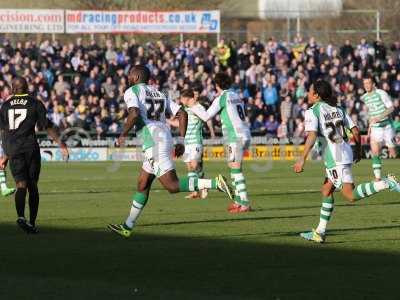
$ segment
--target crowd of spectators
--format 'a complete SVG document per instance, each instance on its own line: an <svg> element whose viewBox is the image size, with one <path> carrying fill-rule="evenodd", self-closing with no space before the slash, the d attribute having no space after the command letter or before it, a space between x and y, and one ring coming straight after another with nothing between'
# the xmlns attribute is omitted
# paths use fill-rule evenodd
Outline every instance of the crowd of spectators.
<svg viewBox="0 0 400 300"><path fill-rule="evenodd" d="M179 102L180 91L189 87L201 89L201 102L207 107L216 95L213 75L223 70L232 77L232 88L240 94L245 102L247 121L254 135L287 138L304 137L304 112L309 106L306 95L308 88L313 81L319 78L327 79L334 87L339 105L345 107L353 119L364 133L368 127L366 107L359 99L364 92L361 78L369 73L376 77L377 86L388 92L392 98L395 106L394 118L396 128L400 132L400 41L388 46L379 41L369 42L364 39L354 46L349 40L343 45L320 45L314 38L304 41L298 37L290 45L271 39L263 43L256 38L248 42L239 45L234 41L227 42L222 40L213 48L207 41L189 40L174 46L162 41L140 45L133 39L117 48L112 40L107 40L105 45L100 45L94 40L85 45L80 37L73 43L61 44L57 41L46 40L37 45L34 41L18 42L14 45L4 39L0 45L0 98L4 101L10 93L10 83L14 75L20 75L28 79L30 92L45 103L49 118L61 128L80 127L102 136L119 133L126 113L123 95L128 86L127 73L132 65L145 63L152 73L152 83L167 93L172 100ZM220 122L217 117L214 121L215 132L220 132Z"/></svg>

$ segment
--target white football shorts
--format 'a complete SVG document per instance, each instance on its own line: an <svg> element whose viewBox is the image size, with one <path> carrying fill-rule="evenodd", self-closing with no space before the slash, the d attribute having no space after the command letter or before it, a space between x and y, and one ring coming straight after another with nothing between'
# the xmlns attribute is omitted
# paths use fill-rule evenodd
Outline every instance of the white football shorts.
<svg viewBox="0 0 400 300"><path fill-rule="evenodd" d="M186 163L193 161L201 162L202 161L203 153L203 145L199 144L192 144L188 145L185 145L185 152L183 156L183 161Z"/></svg>
<svg viewBox="0 0 400 300"><path fill-rule="evenodd" d="M227 161L230 162L242 162L244 153L244 151L248 149L250 145L250 139L246 140L241 140L235 143L229 143L227 146Z"/></svg>
<svg viewBox="0 0 400 300"><path fill-rule="evenodd" d="M391 124L389 124L383 127L371 127L371 141L373 141L381 144L385 144L386 146L391 148L396 146L395 137L395 131Z"/></svg>
<svg viewBox="0 0 400 300"><path fill-rule="evenodd" d="M154 174L156 177L160 177L172 170L176 168L173 159L173 140L170 131L157 129L157 139L154 139L157 141L153 147L149 148L144 151L144 161L142 166L143 170L150 174ZM154 136L154 131L152 135Z"/></svg>
<svg viewBox="0 0 400 300"><path fill-rule="evenodd" d="M334 185L337 189L341 189L344 182L345 183L354 183L352 172L351 164L348 164L344 165L339 165L333 168L327 169L326 170L327 177Z"/></svg>

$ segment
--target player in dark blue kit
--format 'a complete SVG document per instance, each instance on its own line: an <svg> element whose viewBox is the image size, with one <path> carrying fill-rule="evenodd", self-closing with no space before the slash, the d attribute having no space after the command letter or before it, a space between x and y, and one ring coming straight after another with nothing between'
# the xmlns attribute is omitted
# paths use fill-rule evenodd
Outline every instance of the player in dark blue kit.
<svg viewBox="0 0 400 300"><path fill-rule="evenodd" d="M36 222L39 204L39 198L38 183L41 166L41 160L40 151L35 132L36 125L41 130L47 130L48 135L60 146L64 157L67 161L69 154L66 145L61 141L57 129L47 117L47 113L43 103L28 95L28 86L25 78L17 77L12 81L12 91L13 95L3 104L0 110L0 125L3 145L5 153L5 157L0 162L0 168L4 168L9 160L11 172L16 183L15 203L18 217L17 223L21 229L28 233L37 233ZM30 216L29 223L25 218L25 200L27 192L29 193L29 200Z"/></svg>

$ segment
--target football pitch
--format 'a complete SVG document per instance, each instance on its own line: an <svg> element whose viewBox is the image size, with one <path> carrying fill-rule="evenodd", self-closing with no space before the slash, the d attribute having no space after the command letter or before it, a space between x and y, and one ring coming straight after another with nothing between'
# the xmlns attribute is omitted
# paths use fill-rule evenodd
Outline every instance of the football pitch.
<svg viewBox="0 0 400 300"><path fill-rule="evenodd" d="M128 214L139 168L139 163L70 163L66 164L48 163L43 165L40 187L41 201L38 222L40 234L35 236L26 235L16 227L13 198L0 198L0 299L242 299L398 299L400 270L400 194L385 192L355 204L349 204L337 193L327 244L319 245L301 239L297 234L316 226L318 222L321 200L319 189L323 179L323 164L308 162L305 173L296 176L291 169L292 162L245 162L248 189L254 212L234 216L226 212L228 202L223 194L211 191L207 200L184 200L184 194L169 195L158 183L154 185L149 202L130 239L124 239L108 231L105 226L111 222L122 222ZM357 182L372 180L371 162L366 160L355 166L353 171ZM205 167L206 175L214 176L219 172L229 175L225 162L206 162ZM384 171L400 174L400 160L384 161ZM184 175L183 165L178 163L178 173Z"/></svg>

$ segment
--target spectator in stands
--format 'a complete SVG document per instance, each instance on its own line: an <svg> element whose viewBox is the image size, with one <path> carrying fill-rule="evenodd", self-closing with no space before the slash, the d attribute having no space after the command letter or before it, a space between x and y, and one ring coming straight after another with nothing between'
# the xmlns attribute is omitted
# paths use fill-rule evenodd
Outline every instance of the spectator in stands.
<svg viewBox="0 0 400 300"><path fill-rule="evenodd" d="M302 37L300 36L296 36L294 40L294 42L292 48L293 55L295 59L295 60L299 60L302 54L303 54L306 47L306 45L303 41Z"/></svg>
<svg viewBox="0 0 400 300"><path fill-rule="evenodd" d="M264 120L264 116L263 114L259 114L256 118L254 122L252 124L252 128L251 126L252 131L258 135L264 135L266 132L266 125Z"/></svg>
<svg viewBox="0 0 400 300"><path fill-rule="evenodd" d="M386 54L386 49L385 45L380 41L382 40L378 40L374 42L373 45L375 57L380 63L384 63L385 59L386 61L387 52Z"/></svg>
<svg viewBox="0 0 400 300"><path fill-rule="evenodd" d="M50 114L50 118L54 124L58 127L62 129L66 128L67 126L64 116L64 113L62 112L63 108L59 105L55 105L53 108L53 112Z"/></svg>
<svg viewBox="0 0 400 300"><path fill-rule="evenodd" d="M362 60L366 60L367 59L369 54L370 54L370 47L365 38L362 38L359 45L358 44L357 49L358 53Z"/></svg>
<svg viewBox="0 0 400 300"><path fill-rule="evenodd" d="M396 98L399 98L400 96L400 73L398 73L395 80L393 80L391 87L391 95Z"/></svg>
<svg viewBox="0 0 400 300"><path fill-rule="evenodd" d="M230 48L227 44L226 46L224 39L221 39L216 48L215 49L216 54L219 62L222 66L227 66L228 64L228 60L229 60L231 55Z"/></svg>
<svg viewBox="0 0 400 300"><path fill-rule="evenodd" d="M311 57L316 57L318 52L319 52L319 46L318 46L314 37L311 37L308 43L305 48L305 53Z"/></svg>
<svg viewBox="0 0 400 300"><path fill-rule="evenodd" d="M102 122L100 115L96 115L94 118L94 121L91 126L95 131L97 135L97 138L101 138L107 130L107 126Z"/></svg>
<svg viewBox="0 0 400 300"><path fill-rule="evenodd" d="M263 98L264 102L267 107L267 111L271 113L276 113L277 109L278 101L278 94L277 89L273 84L271 80L269 80L266 84L266 85L263 89Z"/></svg>
<svg viewBox="0 0 400 300"><path fill-rule="evenodd" d="M70 89L70 85L68 82L64 81L64 77L63 75L59 75L55 84L54 85L54 89L55 91L57 96L59 96L63 95L65 91Z"/></svg>
<svg viewBox="0 0 400 300"><path fill-rule="evenodd" d="M247 43L243 43L239 50L238 51L238 62L237 60L238 67L240 72L239 73L240 79L243 80L244 78L245 71L248 70L251 64L250 63L250 53L249 48Z"/></svg>
<svg viewBox="0 0 400 300"><path fill-rule="evenodd" d="M345 42L345 43L340 49L340 55L343 60L345 60L351 58L351 60L353 59L354 55L354 49L352 45L351 44L350 40L347 39Z"/></svg>
<svg viewBox="0 0 400 300"><path fill-rule="evenodd" d="M282 123L285 123L285 125L291 134L293 131L293 121L292 117L293 105L291 97L288 95L287 95L282 102L280 108L280 115Z"/></svg>
<svg viewBox="0 0 400 300"><path fill-rule="evenodd" d="M281 115L281 119L286 121L287 123L292 117L292 108L293 106L291 98L289 95L287 95L282 102L280 108Z"/></svg>
<svg viewBox="0 0 400 300"><path fill-rule="evenodd" d="M80 98L80 97L84 92L85 90L84 85L81 79L81 76L77 75L75 75L73 79L73 81L71 85L71 90L72 96L76 99Z"/></svg>
<svg viewBox="0 0 400 300"><path fill-rule="evenodd" d="M117 58L117 53L114 49L113 43L110 39L106 41L106 46L105 59L109 62L116 62Z"/></svg>
<svg viewBox="0 0 400 300"><path fill-rule="evenodd" d="M277 134L277 132L279 125L278 121L275 119L275 115L274 114L270 114L268 118L266 122L265 121L266 134L269 136L275 137Z"/></svg>
<svg viewBox="0 0 400 300"><path fill-rule="evenodd" d="M249 95L253 97L256 93L257 91L258 75L256 69L256 64L252 63L245 73L246 77L247 89ZM250 62L253 61L254 61L254 56L251 56L251 58Z"/></svg>
<svg viewBox="0 0 400 300"><path fill-rule="evenodd" d="M116 89L116 85L114 84L111 76L108 76L106 80L101 86L101 91L106 97L111 98L115 95L114 93Z"/></svg>
<svg viewBox="0 0 400 300"><path fill-rule="evenodd" d="M305 129L303 119L299 117L295 119L295 130L293 136L293 137L298 138L303 138L305 133Z"/></svg>
<svg viewBox="0 0 400 300"><path fill-rule="evenodd" d="M285 120L282 120L282 121L277 130L277 137L280 139L287 139L289 136L288 128L287 124Z"/></svg>
<svg viewBox="0 0 400 300"><path fill-rule="evenodd" d="M251 104L248 110L250 122L253 122L258 115L263 114L261 115L266 115L266 107L261 98L261 92L258 92L254 101L254 104Z"/></svg>
<svg viewBox="0 0 400 300"><path fill-rule="evenodd" d="M293 106L293 112L292 114L293 118L298 118L302 116L304 112L303 110L303 106L305 102L304 100L305 99L301 97L299 98L298 98L296 103Z"/></svg>

